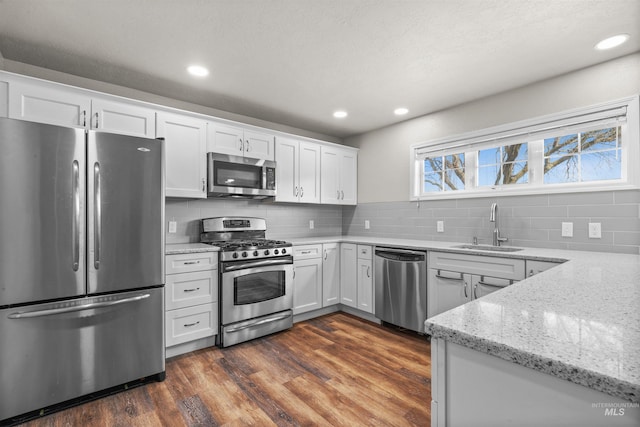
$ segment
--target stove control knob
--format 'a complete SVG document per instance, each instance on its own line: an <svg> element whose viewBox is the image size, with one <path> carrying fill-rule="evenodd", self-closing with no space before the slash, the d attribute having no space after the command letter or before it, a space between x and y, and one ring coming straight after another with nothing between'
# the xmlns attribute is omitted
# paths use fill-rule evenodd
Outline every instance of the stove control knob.
<svg viewBox="0 0 640 427"><path fill-rule="evenodd" d="M281 251L282 254L286 254L287 250L286 252L286 249L283 248Z"/></svg>
<svg viewBox="0 0 640 427"><path fill-rule="evenodd" d="M246 251L242 252L242 257L246 258L248 255Z"/></svg>
<svg viewBox="0 0 640 427"><path fill-rule="evenodd" d="M277 249L275 249L274 252L275 255L278 255L279 254L279 250Z"/></svg>
<svg viewBox="0 0 640 427"><path fill-rule="evenodd" d="M238 256L239 256L237 252L234 252L232 255L233 258L238 258Z"/></svg>
<svg viewBox="0 0 640 427"><path fill-rule="evenodd" d="M265 250L264 253L264 255L269 255L270 251L269 253L269 250Z"/></svg>
<svg viewBox="0 0 640 427"><path fill-rule="evenodd" d="M258 251L254 251L253 253L254 254L252 255L257 257L258 255Z"/></svg>

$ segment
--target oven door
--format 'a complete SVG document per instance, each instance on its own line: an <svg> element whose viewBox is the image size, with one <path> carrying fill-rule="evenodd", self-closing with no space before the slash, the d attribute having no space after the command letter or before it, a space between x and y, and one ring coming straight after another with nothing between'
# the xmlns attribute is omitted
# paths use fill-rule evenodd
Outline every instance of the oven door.
<svg viewBox="0 0 640 427"><path fill-rule="evenodd" d="M225 325L282 311L292 309L293 303L293 257L283 257L281 258L250 261L238 261L223 263L221 270L221 325Z"/></svg>

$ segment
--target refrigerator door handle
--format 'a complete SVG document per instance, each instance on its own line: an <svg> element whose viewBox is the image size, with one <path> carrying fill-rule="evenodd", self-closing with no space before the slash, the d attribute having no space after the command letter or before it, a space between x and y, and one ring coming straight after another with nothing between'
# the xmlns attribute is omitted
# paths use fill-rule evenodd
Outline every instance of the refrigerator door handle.
<svg viewBox="0 0 640 427"><path fill-rule="evenodd" d="M80 247L80 234L79 230L80 220L80 208L79 177L79 162L75 159L72 163L72 210L73 214L72 225L72 243L73 247L72 252L72 266L74 271L78 271L79 267Z"/></svg>
<svg viewBox="0 0 640 427"><path fill-rule="evenodd" d="M152 296L148 293L128 298L112 301L106 301L75 306L26 312L18 312L7 315L7 318L12 319L20 319L41 317L60 314L107 307L139 301Z"/></svg>
<svg viewBox="0 0 640 427"><path fill-rule="evenodd" d="M100 182L100 165L97 161L94 165L94 268L97 270L100 266L101 229L101 205Z"/></svg>

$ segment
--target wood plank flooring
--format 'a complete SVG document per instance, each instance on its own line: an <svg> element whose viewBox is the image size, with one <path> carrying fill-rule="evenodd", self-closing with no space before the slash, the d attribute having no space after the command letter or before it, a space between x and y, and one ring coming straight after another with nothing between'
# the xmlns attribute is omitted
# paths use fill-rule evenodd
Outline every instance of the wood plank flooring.
<svg viewBox="0 0 640 427"><path fill-rule="evenodd" d="M430 344L426 337L398 331L392 327L382 327L341 312L295 324L291 330L224 349L208 348L176 357L166 361L166 381L136 388L29 422L25 426L313 426L430 426Z"/></svg>

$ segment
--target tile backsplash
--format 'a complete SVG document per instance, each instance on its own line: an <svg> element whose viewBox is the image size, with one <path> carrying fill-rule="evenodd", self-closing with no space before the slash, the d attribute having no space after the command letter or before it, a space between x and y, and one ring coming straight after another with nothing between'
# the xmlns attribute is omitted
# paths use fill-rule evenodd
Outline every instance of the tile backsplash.
<svg viewBox="0 0 640 427"><path fill-rule="evenodd" d="M480 244L491 244L494 224L489 222L490 207L493 202L497 202L500 234L509 239L504 245L639 254L640 250L640 190L635 190L618 191L500 197L496 198L473 198L435 201L368 203L352 207L345 207L343 211L343 234L472 243L475 236ZM588 224L592 222L601 223L601 239L588 238ZM573 237L561 237L561 222L573 222ZM444 221L444 232L437 232L437 221ZM370 230L364 227L365 220L369 220Z"/></svg>
<svg viewBox="0 0 640 427"><path fill-rule="evenodd" d="M282 203L274 203L269 201L225 199L198 199L188 200L173 198L167 198L165 212L165 229L168 230L168 222L174 219L177 223L177 233L166 233L166 244L198 242L200 238L200 219L204 218L222 216L247 216L265 218L267 223L267 238L280 239L342 235L342 207L329 205L313 205ZM310 221L314 221L314 228L310 229Z"/></svg>
<svg viewBox="0 0 640 427"><path fill-rule="evenodd" d="M640 190L619 191L461 199L436 201L365 203L354 206L313 205L278 203L268 201L216 199L187 200L170 198L166 200L166 222L174 219L177 223L177 233L166 233L166 243L179 243L198 242L200 233L200 219L215 216L252 216L265 218L267 222L267 237L277 239L343 235L359 235L471 243L475 236L481 244L490 244L494 224L489 222L490 204L497 202L500 234L509 239L504 245L640 254ZM588 238L588 225L593 221L601 224L601 239ZM561 237L562 222L573 222L573 237ZM437 221L444 221L444 232L437 232ZM369 220L370 228L365 230L364 221ZM314 228L310 229L309 222L314 221Z"/></svg>

